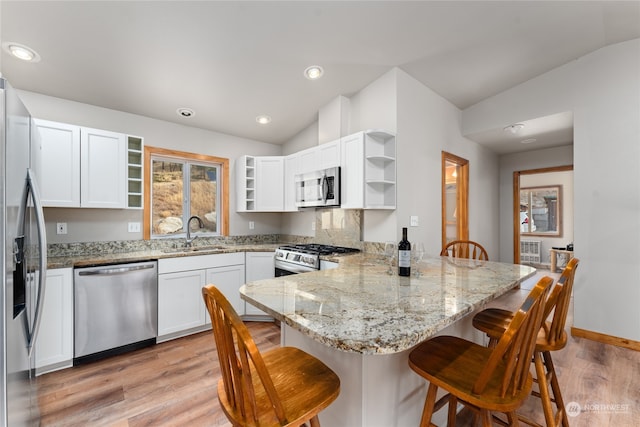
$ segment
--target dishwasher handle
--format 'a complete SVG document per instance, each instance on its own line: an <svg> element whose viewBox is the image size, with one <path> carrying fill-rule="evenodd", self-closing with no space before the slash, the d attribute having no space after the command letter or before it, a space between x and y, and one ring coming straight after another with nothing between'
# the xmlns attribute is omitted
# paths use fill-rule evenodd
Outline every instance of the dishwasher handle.
<svg viewBox="0 0 640 427"><path fill-rule="evenodd" d="M127 267L111 268L103 268L95 270L83 271L77 272L81 276L110 275L117 274L122 274L134 271L154 268L156 266L153 264L146 264L142 265L136 265Z"/></svg>

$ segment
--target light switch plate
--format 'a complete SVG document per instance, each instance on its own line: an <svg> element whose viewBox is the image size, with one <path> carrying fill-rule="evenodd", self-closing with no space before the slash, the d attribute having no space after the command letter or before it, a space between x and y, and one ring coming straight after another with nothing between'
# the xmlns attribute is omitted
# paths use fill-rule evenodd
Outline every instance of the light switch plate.
<svg viewBox="0 0 640 427"><path fill-rule="evenodd" d="M141 230L140 222L129 222L128 225L128 232L133 233L142 231Z"/></svg>
<svg viewBox="0 0 640 427"><path fill-rule="evenodd" d="M419 226L419 221L418 216L410 216L410 225L411 227L415 227Z"/></svg>
<svg viewBox="0 0 640 427"><path fill-rule="evenodd" d="M255 222L253 221L249 221L249 229L252 230L255 228Z"/></svg>

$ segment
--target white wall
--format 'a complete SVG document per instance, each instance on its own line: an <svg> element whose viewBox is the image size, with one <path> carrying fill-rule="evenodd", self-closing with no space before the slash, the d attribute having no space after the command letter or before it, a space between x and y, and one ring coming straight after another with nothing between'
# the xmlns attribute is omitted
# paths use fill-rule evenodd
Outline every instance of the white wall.
<svg viewBox="0 0 640 427"><path fill-rule="evenodd" d="M499 233L498 206L498 156L492 152L462 136L460 129L461 112L449 102L401 70L396 68L385 74L350 98L349 133L370 129L386 129L397 133L397 186L397 207L396 211L376 210L365 210L363 217L363 240L372 242L399 241L402 227L408 227L410 215L418 215L420 226L409 228L409 239L414 242L423 241L429 254L439 254L441 245L441 152L445 150L470 160L470 237L483 243L490 253L497 257ZM300 217L309 213L287 213L283 222L283 233L314 236L309 226L313 218ZM298 149L301 136L286 144L282 152L292 152L289 147L293 144Z"/></svg>
<svg viewBox="0 0 640 427"><path fill-rule="evenodd" d="M428 254L439 254L441 247L441 164L442 150L469 160L469 238L482 243L489 253L490 259L497 257L499 232L498 221L498 156L489 150L462 136L460 129L461 112L458 108L401 70L397 70L398 107L397 112L398 130L398 201L396 234L404 226L408 226L410 215L418 215L420 227L409 228L410 241L423 241Z"/></svg>
<svg viewBox="0 0 640 427"><path fill-rule="evenodd" d="M280 214L239 214L235 212L235 185L234 181L235 159L243 154L262 155L281 155L282 146L266 143L158 120L146 117L98 107L26 91L19 91L19 95L34 117L140 136L144 137L145 145L211 155L230 159L230 219L230 235L265 234L280 232ZM141 233L127 233L127 221L142 221L142 210L78 209L60 209L48 208L45 212L47 223L47 236L50 243L90 241L133 240L142 238ZM68 235L55 235L55 222L68 222ZM248 221L255 221L255 230L249 230Z"/></svg>
<svg viewBox="0 0 640 427"><path fill-rule="evenodd" d="M640 80L640 38L606 47L464 110L463 130L470 133L497 128L512 123L565 111L574 111L574 220L575 254L581 261L577 274L574 293L574 327L617 337L640 341L640 208Z"/></svg>
<svg viewBox="0 0 640 427"><path fill-rule="evenodd" d="M559 171L537 174L529 174L520 176L520 188L547 186L561 186L560 202L561 206L560 212L561 230L561 236L557 237L535 236L521 236L521 239L537 240L541 240L541 262L550 264L550 256L549 249L556 247L564 247L568 244L573 242L573 217L574 213L573 204L573 171Z"/></svg>
<svg viewBox="0 0 640 427"><path fill-rule="evenodd" d="M318 121L316 121L294 136L293 138L282 145L282 155L288 155L318 145Z"/></svg>
<svg viewBox="0 0 640 427"><path fill-rule="evenodd" d="M398 69L392 69L350 98L349 108L349 134L370 129L382 129L397 133L397 107L398 103L397 82ZM372 242L399 241L400 233L396 211L380 210L365 210L362 219L362 225L363 231L362 240ZM403 144L403 136L399 135L396 142L397 157ZM397 183L399 189L402 183L398 174ZM400 200L398 196L397 206L400 207ZM397 165L402 163L398 156Z"/></svg>
<svg viewBox="0 0 640 427"><path fill-rule="evenodd" d="M500 248L499 261L506 262L514 262L513 255L513 172L518 171L530 170L551 167L573 165L573 145L511 154L501 156L499 160L500 174L500 211L499 215L500 221ZM574 191L572 187L572 201ZM572 221L572 228L575 228Z"/></svg>

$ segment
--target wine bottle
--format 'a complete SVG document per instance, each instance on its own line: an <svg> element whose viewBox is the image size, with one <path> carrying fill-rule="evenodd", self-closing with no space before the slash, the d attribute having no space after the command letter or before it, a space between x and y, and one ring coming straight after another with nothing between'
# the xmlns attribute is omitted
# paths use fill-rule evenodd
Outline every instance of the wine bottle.
<svg viewBox="0 0 640 427"><path fill-rule="evenodd" d="M411 254L411 245L407 238L407 227L402 228L402 239L398 245L398 276L410 276Z"/></svg>

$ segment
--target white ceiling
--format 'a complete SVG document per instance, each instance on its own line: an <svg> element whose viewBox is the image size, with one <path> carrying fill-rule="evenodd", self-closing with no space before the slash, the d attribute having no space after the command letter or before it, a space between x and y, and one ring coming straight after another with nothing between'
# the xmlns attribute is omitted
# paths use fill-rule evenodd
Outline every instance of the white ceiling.
<svg viewBox="0 0 640 427"><path fill-rule="evenodd" d="M146 1L4 2L0 2L1 40L22 43L36 50L43 59L37 63L24 63L2 52L2 74L17 88L272 143L283 143L317 119L317 110L340 94L349 97L396 65L462 109L606 45L640 37L640 1L522 1L504 2L470 1L354 2L302 1L296 2ZM549 136L548 145L570 144L572 120L564 120L561 128L534 131L535 120L527 124L532 133ZM500 153L540 148L540 144L498 144L498 134L478 136L478 140ZM314 82L304 78L303 69L312 64L324 66L324 78ZM197 114L188 120L175 114L178 107L191 107ZM274 121L266 126L255 123L256 115L269 114Z"/></svg>

